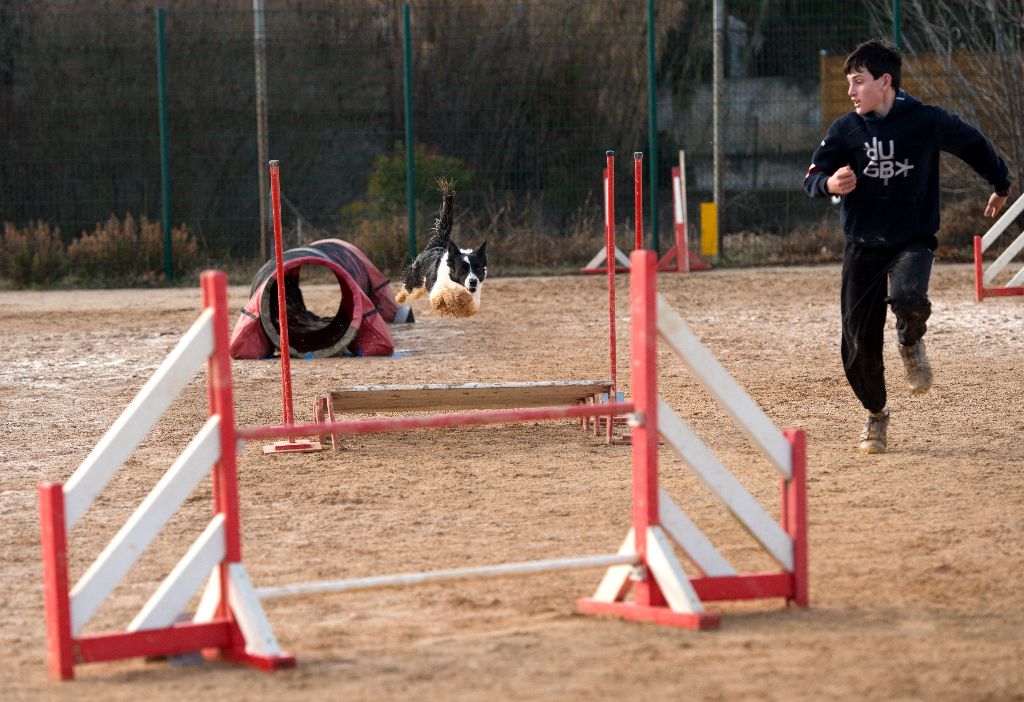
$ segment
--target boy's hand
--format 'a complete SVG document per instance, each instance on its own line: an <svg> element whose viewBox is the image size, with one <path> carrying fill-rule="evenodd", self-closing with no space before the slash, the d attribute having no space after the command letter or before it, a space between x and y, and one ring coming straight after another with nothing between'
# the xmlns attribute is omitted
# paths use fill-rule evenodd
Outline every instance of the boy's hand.
<svg viewBox="0 0 1024 702"><path fill-rule="evenodd" d="M984 212L984 217L994 218L1002 208L1009 196L1001 196L995 193L993 193L990 197L986 208Z"/></svg>
<svg viewBox="0 0 1024 702"><path fill-rule="evenodd" d="M826 184L826 188L829 194L836 195L845 195L853 191L856 187L856 176L853 170L848 166L843 166L827 179Z"/></svg>

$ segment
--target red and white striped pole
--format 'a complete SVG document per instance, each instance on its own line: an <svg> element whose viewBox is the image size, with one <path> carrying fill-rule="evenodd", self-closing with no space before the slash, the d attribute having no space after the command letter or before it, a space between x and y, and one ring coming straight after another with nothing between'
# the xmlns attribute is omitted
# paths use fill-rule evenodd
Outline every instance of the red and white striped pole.
<svg viewBox="0 0 1024 702"><path fill-rule="evenodd" d="M615 281L615 268L616 264L615 249L614 181L614 169L615 153L612 149L606 152L606 165L604 182L605 188L605 226L608 285L608 294L610 369L610 376L611 386L609 390L609 401L614 402L617 398L616 325ZM607 439L609 443L612 439L613 417L607 417Z"/></svg>

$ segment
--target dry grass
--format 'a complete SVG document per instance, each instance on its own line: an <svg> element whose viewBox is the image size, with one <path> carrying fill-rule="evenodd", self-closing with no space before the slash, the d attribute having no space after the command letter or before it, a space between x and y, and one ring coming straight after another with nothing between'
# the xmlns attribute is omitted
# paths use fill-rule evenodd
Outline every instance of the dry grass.
<svg viewBox="0 0 1024 702"><path fill-rule="evenodd" d="M13 287L52 286L151 286L168 284L164 272L164 240L161 225L143 217L139 220L129 213L122 220L113 215L105 222L96 225L92 232L84 232L76 239L65 245L59 228L53 228L42 222L33 222L23 229L6 222L0 242L0 278ZM190 276L202 262L199 243L184 225L172 230L172 271L177 281Z"/></svg>
<svg viewBox="0 0 1024 702"><path fill-rule="evenodd" d="M138 221L129 212L122 220L113 215L104 223L97 224L92 233L85 233L69 244L67 250L71 273L75 278L84 282L102 282L115 285L156 285L164 282L164 239L161 225L143 217ZM171 235L173 268L180 273L193 270L199 261L199 246L195 239L184 226L172 229Z"/></svg>
<svg viewBox="0 0 1024 702"><path fill-rule="evenodd" d="M53 228L41 221L30 222L24 229L16 227L10 223L5 223L2 236L0 236L0 277L15 287L23 288L38 285L52 284L65 276L67 269L66 247L63 242L59 228Z"/></svg>

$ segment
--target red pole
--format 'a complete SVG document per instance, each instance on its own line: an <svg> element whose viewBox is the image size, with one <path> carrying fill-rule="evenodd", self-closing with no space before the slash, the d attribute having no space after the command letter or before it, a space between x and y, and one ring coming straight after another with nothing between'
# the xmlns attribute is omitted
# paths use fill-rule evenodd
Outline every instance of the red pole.
<svg viewBox="0 0 1024 702"><path fill-rule="evenodd" d="M792 475L788 481L783 481L783 525L793 542L794 569L793 574L794 591L790 599L798 606L807 607L809 603L807 519L806 494L806 438L804 430L794 429L785 429L784 433L792 448Z"/></svg>
<svg viewBox="0 0 1024 702"><path fill-rule="evenodd" d="M272 199L277 286L279 313L283 414L284 425L293 424L293 407L290 368L290 348L288 338L286 300L283 264L282 226L281 221L279 160L269 161Z"/></svg>
<svg viewBox="0 0 1024 702"><path fill-rule="evenodd" d="M535 408L485 410L376 419L370 419L294 425L241 427L237 429L236 436L244 440L266 439L284 436L290 431L302 435L312 434L325 435L393 432L433 428L487 425L491 424L623 415L631 412L636 408L632 402L590 403L576 405Z"/></svg>
<svg viewBox="0 0 1024 702"><path fill-rule="evenodd" d="M636 552L646 565L646 539L648 526L658 525L658 443L656 369L656 345L657 341L655 283L656 253L640 249L631 253L631 369L633 402L638 418L632 432L632 461L633 499L632 512ZM645 579L633 582L634 602L640 606L663 606L667 602L649 572Z"/></svg>
<svg viewBox="0 0 1024 702"><path fill-rule="evenodd" d="M201 274L201 284L204 308L212 308L214 312L214 350L208 361L208 372L209 394L211 401L210 414L220 416L221 455L215 467L214 494L216 512L225 514L225 560L231 562L241 561L240 542L240 528L238 508L236 451L237 441L234 413L231 363L228 348L228 333L229 325L226 300L226 275L220 271L208 271Z"/></svg>
<svg viewBox="0 0 1024 702"><path fill-rule="evenodd" d="M982 238L976 235L973 240L976 301L980 302L985 298L985 293L983 279L983 263Z"/></svg>
<svg viewBox="0 0 1024 702"><path fill-rule="evenodd" d="M617 398L616 327L615 276L616 259L615 252L614 180L614 167L615 153L612 149L606 152L606 168L604 172L606 250L608 282L609 316L610 378L609 401L614 403ZM611 442L612 437L613 417L607 417L607 441Z"/></svg>
<svg viewBox="0 0 1024 702"><path fill-rule="evenodd" d="M234 416L231 362L228 350L228 334L229 324L226 301L226 275L220 271L208 271L201 274L202 303L205 309L214 309L214 350L207 362L209 410L210 416L219 415L221 454L212 471L212 482L215 514L224 514L225 556L219 567L219 581L220 596L216 616L221 619L232 619L233 615L229 606L229 564L241 561L240 521L238 503L236 451L237 441ZM244 648L244 640L240 639L237 630L232 631L232 640L226 650L236 653Z"/></svg>
<svg viewBox="0 0 1024 702"><path fill-rule="evenodd" d="M643 196L642 192L643 164L643 156L642 152L634 152L634 184L635 206L635 250L639 250L643 248Z"/></svg>
<svg viewBox="0 0 1024 702"><path fill-rule="evenodd" d="M48 654L48 664L51 680L65 680L74 678L74 644L71 628L71 618L68 586L67 547L63 487L60 483L42 482L38 491L40 516L40 538L43 566L43 592Z"/></svg>

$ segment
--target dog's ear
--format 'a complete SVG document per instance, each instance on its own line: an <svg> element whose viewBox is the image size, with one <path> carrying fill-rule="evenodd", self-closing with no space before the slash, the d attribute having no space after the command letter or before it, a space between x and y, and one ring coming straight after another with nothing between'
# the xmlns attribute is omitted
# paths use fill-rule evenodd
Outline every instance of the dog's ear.
<svg viewBox="0 0 1024 702"><path fill-rule="evenodd" d="M486 248L487 244L486 239L479 247L476 251L476 255L483 259L486 259Z"/></svg>
<svg viewBox="0 0 1024 702"><path fill-rule="evenodd" d="M461 255L461 251L457 245L450 239L448 241L447 250L449 258L449 261L453 261L457 259Z"/></svg>

